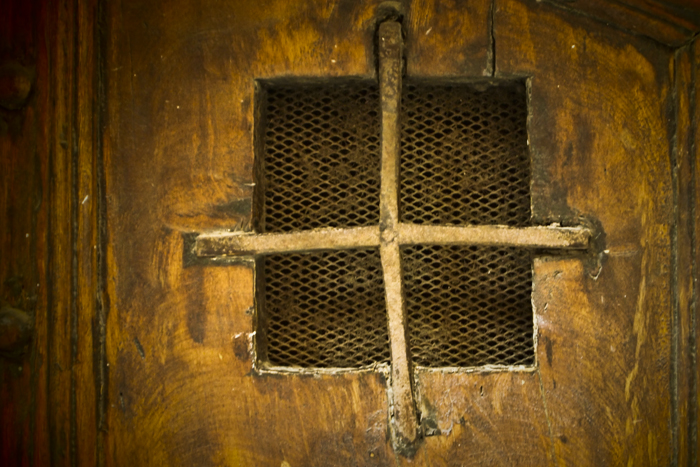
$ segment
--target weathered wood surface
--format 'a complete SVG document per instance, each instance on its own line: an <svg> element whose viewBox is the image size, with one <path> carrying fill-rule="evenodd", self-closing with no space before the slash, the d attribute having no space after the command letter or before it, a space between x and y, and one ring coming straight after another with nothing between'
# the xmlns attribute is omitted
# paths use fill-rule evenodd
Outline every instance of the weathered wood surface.
<svg viewBox="0 0 700 467"><path fill-rule="evenodd" d="M675 186L678 209L675 214L678 222L677 233L677 242L678 260L675 268L678 284L678 294L674 304L678 312L678 349L679 353L678 366L678 394L679 408L678 413L679 465L689 465L691 431L681 427L690 427L692 417L690 399L693 389L693 353L690 346L694 346L692 302L693 288L693 235L691 215L694 161L691 160L691 149L693 145L694 131L691 127L693 118L690 104L692 97L692 73L691 64L693 51L691 47L685 47L676 52L674 63L674 71L676 98L676 145L674 149L675 163ZM682 270L688 273L681 274Z"/></svg>
<svg viewBox="0 0 700 467"><path fill-rule="evenodd" d="M691 40L700 29L700 13L697 2L693 0L672 0L668 1L660 0L620 0L616 1L602 0L590 0L577 2L568 0L544 0L544 1L563 9L594 18L608 25L622 29L631 33L649 37L664 44L674 47L679 47Z"/></svg>
<svg viewBox="0 0 700 467"><path fill-rule="evenodd" d="M592 258L577 260L543 259L535 263L534 301L538 328L538 361L548 418L538 421L547 424L553 446L551 462L567 465L667 465L675 458L674 437L671 430L674 366L672 293L672 231L674 226L672 172L673 103L672 54L648 39L632 36L575 15L566 14L550 6L532 2L498 1L495 14L496 76L532 76L529 131L533 165L533 214L537 220L586 218L600 229Z"/></svg>
<svg viewBox="0 0 700 467"><path fill-rule="evenodd" d="M688 160L694 162L694 166L689 167L693 171L694 183L693 189L689 191L690 203L692 207L691 214L688 218L694 237L693 266L691 273L693 275L692 288L693 303L690 310L692 318L690 325L694 327L694 346L690 347L695 357L694 366L690 370L694 381L691 387L689 410L694 412L694 426L690 426L688 442L692 443L690 447L696 463L700 460L700 437L698 437L698 424L700 420L700 364L697 359L700 348L698 341L700 334L700 319L698 319L698 311L700 307L700 249L698 242L700 238L700 218L697 213L700 206L700 147L698 140L700 133L699 125L700 119L700 84L698 80L700 63L700 45L696 39L693 44L691 66L695 99L691 101L692 123L695 133L693 140L694 144L694 152L691 147Z"/></svg>
<svg viewBox="0 0 700 467"><path fill-rule="evenodd" d="M47 397L46 335L48 325L44 316L46 305L46 268L45 255L48 240L44 234L47 222L47 211L42 205L47 199L43 193L47 182L42 129L46 122L46 105L47 87L35 87L19 109L10 109L0 106L0 214L0 304L18 309L28 314L34 327L33 338L24 354L10 358L0 357L0 465L17 465L48 464L49 456L48 445L49 435ZM37 79L48 77L46 55L38 35L46 26L44 22L32 19L41 16L40 5L27 2L3 2L0 18L0 66L9 63L27 70L33 86Z"/></svg>
<svg viewBox="0 0 700 467"><path fill-rule="evenodd" d="M1 303L26 311L31 318L34 329L27 354L0 359L2 422L0 441L0 464L5 465L94 465L97 459L96 403L92 336L95 301L95 212L94 141L95 63L94 50L95 4L86 1L52 3L8 1L0 6L0 67L12 63L26 70L31 88L23 104L0 108L0 151L2 158L0 205L0 259Z"/></svg>
<svg viewBox="0 0 700 467"><path fill-rule="evenodd" d="M405 14L407 71L414 76L532 77L530 143L533 154L533 207L537 222L584 222L597 231L592 255L545 257L535 263L534 303L538 330L537 372L418 374L418 385L425 426L434 427L412 460L394 457L388 437L386 383L381 375L370 373L312 376L254 375L251 364L253 273L247 266L183 266L182 233L249 226L253 157L253 79L275 77L374 76L374 2L182 2L110 2L107 6L107 120L106 153L109 248L108 290L110 301L107 341L109 434L105 454L108 465L390 465L397 462L409 465L564 465L668 464L672 458L672 367L671 239L673 192L671 174L672 52L651 41L555 7L530 2L496 1L491 29L490 2L410 4Z"/></svg>

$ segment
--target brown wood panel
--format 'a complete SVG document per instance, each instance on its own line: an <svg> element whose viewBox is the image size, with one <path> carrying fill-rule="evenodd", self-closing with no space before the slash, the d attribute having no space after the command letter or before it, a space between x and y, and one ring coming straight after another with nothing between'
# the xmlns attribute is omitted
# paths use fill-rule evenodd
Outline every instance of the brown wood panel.
<svg viewBox="0 0 700 467"><path fill-rule="evenodd" d="M455 0L415 0L408 3L404 25L406 32L405 52L406 58L406 72L409 77L476 77L491 75L491 40L489 28L491 2L483 0L466 2Z"/></svg>
<svg viewBox="0 0 700 467"><path fill-rule="evenodd" d="M693 38L700 28L700 6L692 0L673 2L642 0L588 0L584 2L572 2L568 0L545 0L546 2L564 9L595 18L602 22L628 31L632 33L649 37L664 44L674 47L679 47Z"/></svg>
<svg viewBox="0 0 700 467"><path fill-rule="evenodd" d="M386 383L382 375L369 373L328 376L252 375L248 338L252 330L252 271L246 267L183 267L182 232L249 225L253 154L253 78L360 76L375 77L374 39L376 3L208 2L138 5L126 2L109 6L109 57L107 69L109 121L106 150L110 240L108 349L109 373L109 441L106 460L111 464L138 463L180 465L236 464L249 465L325 465L332 458L340 465L386 465L393 456L388 439ZM434 16L435 4L416 4L406 14L408 35L427 37L428 43L408 49L408 64L416 74L483 75L487 62L487 2L443 6L442 14ZM450 59L430 62L438 49Z"/></svg>
<svg viewBox="0 0 700 467"><path fill-rule="evenodd" d="M591 257L570 260L542 259L536 263L534 300L538 325L538 355L546 351L539 364L556 462L567 465L666 464L672 460L674 439L671 434L673 357L672 346L671 247L673 193L670 164L673 105L670 52L654 43L535 2L498 1L495 10L496 76L531 76L530 150L533 156L533 214L538 222L584 222L598 228Z"/></svg>
<svg viewBox="0 0 700 467"><path fill-rule="evenodd" d="M34 331L26 352L0 356L0 465L47 465L49 461L49 436L47 394L47 365L46 340L49 324L46 319L47 289L46 253L48 240L46 236L47 218L45 128L48 123L48 55L43 38L49 24L46 11L39 2L6 1L2 3L0 19L0 65L3 75L8 66L19 67L32 86L25 102L12 108L5 107L6 87L3 79L0 118L0 306L9 306L27 313L32 320Z"/></svg>
<svg viewBox="0 0 700 467"><path fill-rule="evenodd" d="M386 465L397 461L405 464L566 465L665 464L672 459L672 328L671 277L672 193L669 115L673 113L669 50L643 38L566 11L533 2L496 1L491 37L489 2L407 4L405 14L407 71L412 76L480 77L495 70L497 77L531 77L530 144L533 156L533 208L537 223L586 224L597 232L591 255L542 256L535 264L534 304L538 329L536 372L421 373L418 379L424 427L434 427L412 460L394 458L388 439L386 382L381 374L307 375L257 375L251 368L253 275L249 266L184 265L182 233L250 226L253 160L253 104L254 78L359 76L374 77L374 3L209 2L111 2L107 7L107 115L106 156L109 239L107 284L110 303L107 341L109 434L106 451L107 464L231 465L322 465Z"/></svg>
<svg viewBox="0 0 700 467"><path fill-rule="evenodd" d="M700 248L698 244L700 237L700 219L698 215L698 208L700 204L700 190L698 184L700 180L700 146L697 144L700 118L700 86L698 68L700 64L700 47L696 39L692 45L691 65L692 89L694 98L689 102L692 114L692 128L695 133L693 139L694 145L689 155L690 169L693 173L693 179L694 183L689 191L690 199L690 214L688 218L691 224L693 244L693 260L691 273L693 277L692 287L691 324L694 328L694 342L691 342L691 350L694 360L694 368L691 368L692 376L690 399L690 410L694 411L694 417L691 422L688 438L690 443L695 442L695 446L691 446L691 460L697 462L700 455L700 439L698 439L698 420L700 420L700 409L699 405L700 395L700 364L697 359L698 353L698 336L700 336L700 321L698 317L698 301L700 297L699 269L700 263Z"/></svg>
<svg viewBox="0 0 700 467"><path fill-rule="evenodd" d="M551 444L546 422L546 413L540 390L540 379L535 371L500 371L453 374L438 372L420 372L418 378L421 401L419 405L424 421L424 427L429 427L431 436L425 439L423 449L418 452L419 465L441 466L464 465L498 466L509 465L550 465Z"/></svg>
<svg viewBox="0 0 700 467"><path fill-rule="evenodd" d="M33 333L27 354L2 357L2 386L0 400L3 412L0 457L2 465L93 465L96 459L95 442L96 436L92 321L95 298L94 270L95 242L89 233L96 219L92 204L83 203L79 211L77 197L93 189L95 180L92 166L95 132L92 123L95 99L93 83L96 77L93 61L94 18L95 4L87 1L59 3L6 1L2 5L0 61L4 73L9 64L22 70L31 85L25 104L6 101L7 81L3 81L0 115L0 150L2 157L0 208L2 222L0 250L0 283L4 284L0 303L25 311L32 319Z"/></svg>
<svg viewBox="0 0 700 467"><path fill-rule="evenodd" d="M108 343L109 385L107 464L112 465L282 465L324 465L333 458L341 465L386 465L389 461L386 384L382 375L367 373L327 376L256 375L251 372L253 273L248 266L183 266L183 232L250 225L253 154L253 104L254 78L353 76L374 77L374 4L310 2L184 2L114 3L109 6L109 57L107 71L109 114L106 156L110 246Z"/></svg>

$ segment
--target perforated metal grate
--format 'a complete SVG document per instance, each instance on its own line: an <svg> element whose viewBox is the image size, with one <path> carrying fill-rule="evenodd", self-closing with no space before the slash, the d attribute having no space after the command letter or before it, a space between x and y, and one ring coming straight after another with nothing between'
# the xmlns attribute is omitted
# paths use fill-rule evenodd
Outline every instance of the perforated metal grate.
<svg viewBox="0 0 700 467"><path fill-rule="evenodd" d="M383 278L379 250L344 250L324 252L271 255L264 258L265 287L264 294L267 324L268 360L272 365L311 367L355 367L389 361L390 357Z"/></svg>
<svg viewBox="0 0 700 467"><path fill-rule="evenodd" d="M499 247L453 246L435 246L415 245L402 248L403 271L411 352L415 364L428 367L461 366L477 366L489 364L528 365L534 363L533 316L531 301L531 286L532 278L530 254L527 250Z"/></svg>
<svg viewBox="0 0 700 467"><path fill-rule="evenodd" d="M530 221L530 171L526 130L527 108L524 84L512 83L507 85L439 84L414 83L405 85L402 100L401 127L400 199L401 221L423 224L499 224L515 226L525 226Z"/></svg>
<svg viewBox="0 0 700 467"><path fill-rule="evenodd" d="M264 137L264 215L263 232L284 232L321 227L348 227L377 224L379 220L380 150L379 95L375 82L339 81L320 84L275 85L267 87L266 122Z"/></svg>

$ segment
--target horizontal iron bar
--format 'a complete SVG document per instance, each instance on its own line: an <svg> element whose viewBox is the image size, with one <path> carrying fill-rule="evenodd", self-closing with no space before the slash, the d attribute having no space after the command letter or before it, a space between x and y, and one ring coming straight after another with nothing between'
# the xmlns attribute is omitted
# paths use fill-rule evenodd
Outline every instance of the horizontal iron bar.
<svg viewBox="0 0 700 467"><path fill-rule="evenodd" d="M196 238L194 250L196 255L202 257L229 256L252 256L261 254L319 250L380 247L380 233L378 225L373 227L333 228L275 234L255 234L235 232L218 232L201 234ZM591 236L591 230L581 227L528 227L520 228L497 225L489 226L441 226L406 224L398 224L396 235L399 244L457 244L514 246L529 248L564 249L587 249Z"/></svg>
<svg viewBox="0 0 700 467"><path fill-rule="evenodd" d="M275 234L244 234L233 232L220 232L201 234L196 238L194 250L196 255L202 257L227 256L250 256L259 254L334 249L345 249L369 247L378 247L380 241L379 226L361 227L343 229L333 228Z"/></svg>
<svg viewBox="0 0 700 467"><path fill-rule="evenodd" d="M449 245L460 244L514 246L532 248L563 249L588 249L592 231L582 227L569 227L539 226L519 228L499 225L469 226L443 226L408 224L399 224L398 231L399 244L438 244Z"/></svg>

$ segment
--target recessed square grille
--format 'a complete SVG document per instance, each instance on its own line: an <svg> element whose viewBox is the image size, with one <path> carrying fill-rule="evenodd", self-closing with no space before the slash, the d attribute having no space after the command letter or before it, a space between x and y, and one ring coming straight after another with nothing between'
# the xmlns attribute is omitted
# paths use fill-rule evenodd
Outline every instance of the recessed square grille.
<svg viewBox="0 0 700 467"><path fill-rule="evenodd" d="M401 116L400 213L402 222L422 224L497 224L520 226L528 224L530 219L530 169L526 130L527 108L524 83L513 83L497 85L475 84L442 84L417 82L406 84L403 89Z"/></svg>
<svg viewBox="0 0 700 467"><path fill-rule="evenodd" d="M498 247L412 245L401 249L410 347L414 364L429 367L465 367L491 364L514 365L529 365L534 363L533 316L531 301L531 289L532 277L530 252L522 249Z"/></svg>
<svg viewBox="0 0 700 467"><path fill-rule="evenodd" d="M263 124L258 130L257 229L259 233L284 233L298 239L317 228L379 226L380 190L398 190L400 221L405 223L451 225L467 224L524 226L530 224L530 167L526 133L527 111L524 83L480 83L410 82L403 87L400 121L401 126L398 186L381 185L380 107L378 86L372 82L353 80L263 84L258 114ZM534 363L533 314L530 300L532 279L530 251L524 249L474 246L438 246L420 243L400 246L410 356L415 365L429 367L471 367L491 364L530 365ZM378 243L375 248L306 252L295 251L293 240L285 240L292 250L286 253L264 253L259 261L258 309L265 345L259 354L265 365L316 368L355 368L390 361L384 281ZM346 231L330 234L353 236Z"/></svg>
<svg viewBox="0 0 700 467"><path fill-rule="evenodd" d="M272 365L310 367L356 367L378 363L388 363L390 358L383 278L379 251L375 249L269 255L264 258L264 298L267 327L267 358Z"/></svg>
<svg viewBox="0 0 700 467"><path fill-rule="evenodd" d="M322 227L349 227L377 224L379 219L380 163L379 89L374 82L340 80L321 83L278 84L266 86L266 101L264 105L263 164L263 210L261 232L285 232Z"/></svg>

